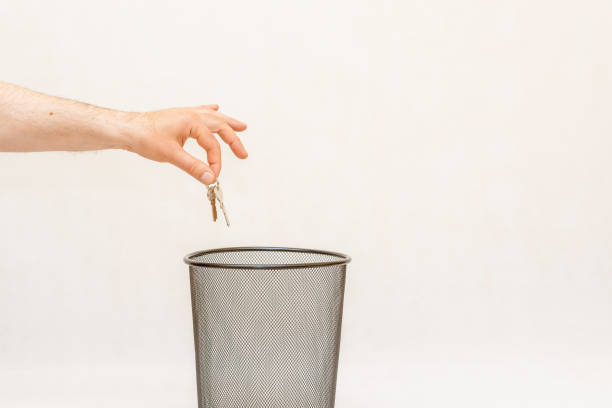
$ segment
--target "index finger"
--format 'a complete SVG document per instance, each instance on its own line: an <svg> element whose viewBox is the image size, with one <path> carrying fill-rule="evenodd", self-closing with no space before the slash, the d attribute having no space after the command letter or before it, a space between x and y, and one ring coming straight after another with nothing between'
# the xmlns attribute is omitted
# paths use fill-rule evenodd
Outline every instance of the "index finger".
<svg viewBox="0 0 612 408"><path fill-rule="evenodd" d="M194 128L194 132L191 137L195 138L198 144L206 151L207 161L211 169L217 178L219 176L221 169L221 155L220 144L214 136L206 126L201 125Z"/></svg>

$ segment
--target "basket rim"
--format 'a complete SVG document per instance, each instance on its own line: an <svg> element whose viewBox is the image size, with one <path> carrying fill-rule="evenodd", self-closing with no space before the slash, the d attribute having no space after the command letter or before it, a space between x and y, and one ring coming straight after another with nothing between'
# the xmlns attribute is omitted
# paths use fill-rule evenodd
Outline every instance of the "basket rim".
<svg viewBox="0 0 612 408"><path fill-rule="evenodd" d="M197 251L187 254L183 259L185 263L191 266L198 266L214 268L231 269L250 269L254 270L261 269L288 269L311 268L340 265L348 264L352 260L349 256L342 253L324 250L309 249L305 248L281 247L273 247L265 246L261 247L253 246L245 246L243 247L235 247L219 248ZM241 251L263 251L296 252L334 256L340 259L331 261L319 262L310 262L291 264L234 264L197 261L191 258L208 254L224 252L238 252Z"/></svg>

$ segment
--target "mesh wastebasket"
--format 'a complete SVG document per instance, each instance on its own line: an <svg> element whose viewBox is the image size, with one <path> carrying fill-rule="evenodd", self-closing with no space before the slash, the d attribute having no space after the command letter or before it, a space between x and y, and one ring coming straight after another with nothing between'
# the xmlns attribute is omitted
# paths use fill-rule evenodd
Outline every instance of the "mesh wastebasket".
<svg viewBox="0 0 612 408"><path fill-rule="evenodd" d="M218 249L196 252L186 256L184 261L189 265L192 302L197 376L198 408L334 408L346 265L351 259L343 254L325 251L289 248L243 247Z"/></svg>

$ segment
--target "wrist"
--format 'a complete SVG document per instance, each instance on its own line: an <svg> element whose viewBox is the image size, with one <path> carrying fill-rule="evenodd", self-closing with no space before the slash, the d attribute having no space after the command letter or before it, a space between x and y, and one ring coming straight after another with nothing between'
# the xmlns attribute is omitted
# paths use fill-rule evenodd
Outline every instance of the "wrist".
<svg viewBox="0 0 612 408"><path fill-rule="evenodd" d="M141 131L142 126L141 113L135 112L114 111L111 128L109 134L109 141L111 145L111 149L120 149L130 151L134 151L135 140L136 140Z"/></svg>

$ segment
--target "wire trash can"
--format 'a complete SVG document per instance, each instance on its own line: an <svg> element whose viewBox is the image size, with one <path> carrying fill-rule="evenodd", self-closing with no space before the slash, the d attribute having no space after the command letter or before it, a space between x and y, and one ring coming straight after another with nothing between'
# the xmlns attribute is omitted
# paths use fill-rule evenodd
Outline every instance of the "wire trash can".
<svg viewBox="0 0 612 408"><path fill-rule="evenodd" d="M184 260L189 265L196 363L198 408L334 408L346 272L350 258L343 254L320 250L268 247L237 247L200 251L187 255Z"/></svg>

